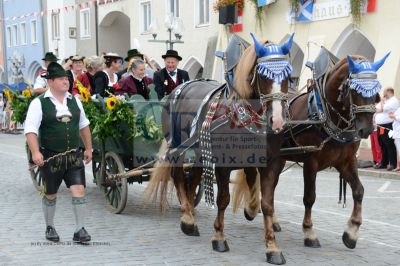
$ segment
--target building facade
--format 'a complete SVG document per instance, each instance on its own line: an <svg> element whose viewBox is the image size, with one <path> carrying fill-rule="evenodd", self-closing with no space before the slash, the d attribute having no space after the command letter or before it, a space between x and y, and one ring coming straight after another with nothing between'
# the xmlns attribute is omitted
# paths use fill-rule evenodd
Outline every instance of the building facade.
<svg viewBox="0 0 400 266"><path fill-rule="evenodd" d="M4 63L6 71L6 79L9 84L14 84L22 82L26 82L33 83L41 68L43 53L44 55L43 36L43 31L40 12L41 8L41 0L30 0L28 6L24 0L3 0L4 16L4 25L3 27L5 39L4 41L5 53Z"/></svg>
<svg viewBox="0 0 400 266"><path fill-rule="evenodd" d="M75 55L77 50L77 32L76 5L75 0L61 0L57 1L46 1L46 15L43 16L46 26L46 35L47 45L46 43L47 50L52 52L58 56L62 60L72 55Z"/></svg>
<svg viewBox="0 0 400 266"><path fill-rule="evenodd" d="M0 37L1 35L0 42L0 83L2 83L6 82L5 63L4 56L5 52L4 47L4 38L5 40L4 34L4 30L3 3L4 2L0 1Z"/></svg>
<svg viewBox="0 0 400 266"><path fill-rule="evenodd" d="M239 35L251 43L250 32L254 33L258 39L267 39L279 43L290 33L295 32L295 44L296 50L295 54L294 71L299 80L298 86L301 88L311 76L311 72L304 67L305 61L314 61L320 50L320 46L324 46L341 59L348 54L358 54L366 56L369 60L378 60L391 50L391 54L378 73L378 77L383 86L393 86L397 96L400 96L400 51L398 47L400 28L395 25L400 25L400 18L397 13L400 8L400 1L389 1L385 0L365 1L368 3L373 2L375 6L361 15L361 20L358 26L353 23L350 11L350 0L316 0L314 3L311 21L296 22L288 17L290 1L277 1L263 8L262 15L261 28L256 18L255 7L247 1L244 9L243 20L243 32ZM226 31L220 31L222 35L219 39L221 40L218 48L223 49L230 33Z"/></svg>

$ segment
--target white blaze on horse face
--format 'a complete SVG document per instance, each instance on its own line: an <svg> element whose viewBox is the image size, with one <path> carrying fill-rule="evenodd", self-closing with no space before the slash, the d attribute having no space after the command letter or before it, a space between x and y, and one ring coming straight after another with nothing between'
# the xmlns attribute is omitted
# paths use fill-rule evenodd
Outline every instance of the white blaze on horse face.
<svg viewBox="0 0 400 266"><path fill-rule="evenodd" d="M272 105L272 130L277 131L279 131L283 129L284 122L282 112L282 105L280 100L273 100ZM276 83L274 82L273 84L272 93L279 93L281 90L281 84Z"/></svg>

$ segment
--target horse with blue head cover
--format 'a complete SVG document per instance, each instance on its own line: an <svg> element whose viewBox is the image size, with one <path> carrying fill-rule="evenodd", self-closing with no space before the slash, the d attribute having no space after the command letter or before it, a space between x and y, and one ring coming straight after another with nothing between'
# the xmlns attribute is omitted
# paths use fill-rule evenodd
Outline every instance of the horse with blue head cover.
<svg viewBox="0 0 400 266"><path fill-rule="evenodd" d="M238 63L234 73L233 87L228 89L213 81L200 80L180 85L169 95L162 114L164 141L159 153L161 158L157 164L145 193L149 199L157 197L161 202L161 206L167 206L167 190L170 177L172 177L181 205L181 229L186 235L199 236L199 231L195 222L194 201L195 190L203 175L206 186L213 187L214 173L218 188L217 203L218 213L214 223L215 234L212 239L213 250L224 252L229 250L224 231L224 213L230 201L229 180L231 170L243 169L248 176L247 180L251 189L261 181L263 199L262 208L264 212L265 238L267 245L267 260L273 263L282 263L284 259L276 243L272 226L273 204L273 193L279 168L279 150L283 141L284 113L283 102L287 100L288 85L291 69L288 55L293 41L293 33L285 44L279 45L265 42L261 43L252 35L254 43L245 50ZM213 145L213 137L222 132L228 138L222 138L222 147L231 146L226 152L224 147L221 152L229 155L229 161L234 155L241 158L255 150L248 145L242 145L239 149L236 140L246 135L269 144L259 149L266 160L256 165L238 160L236 165L215 163L208 159L216 153ZM199 140L200 149L195 149L195 164L186 175L183 169L184 154L176 151L193 138ZM245 214L248 219L253 219L260 208L259 191L252 190L251 194L252 202L245 208ZM206 202L213 201L213 192L205 190ZM197 165L199 158L205 158L203 165ZM196 114L194 116L186 115L192 113ZM261 176L257 179L257 171ZM170 160L174 155L177 159ZM211 184L208 182L211 175Z"/></svg>
<svg viewBox="0 0 400 266"><path fill-rule="evenodd" d="M375 104L380 101L379 92L381 86L376 73L388 57L389 53L376 62L370 62L361 56L349 56L340 60L320 79L327 79L320 92L327 116L327 122L320 126L299 125L300 130L292 132L291 136L286 139L283 145L284 148L292 148L308 146L319 147L315 151L309 152L304 151L300 154L282 155L280 165L279 173L281 173L287 160L303 163L304 192L303 202L305 207L303 223L304 245L308 247L321 247L316 233L313 228L313 223L311 217L312 209L316 196L316 177L318 172L330 167L334 167L351 188L354 202L352 213L342 237L344 245L351 249L355 248L358 237L359 228L362 222L362 202L364 190L358 175L357 161L356 154L359 147L361 138L367 138L374 130L373 116L375 112ZM289 112L292 120L307 120L310 116L308 105L311 91L298 97L290 103ZM240 191L233 196L233 202L240 203L247 191ZM236 177L237 183L242 183L248 176L241 174ZM278 221L274 220L274 228L280 228ZM318 79L314 84L320 84Z"/></svg>

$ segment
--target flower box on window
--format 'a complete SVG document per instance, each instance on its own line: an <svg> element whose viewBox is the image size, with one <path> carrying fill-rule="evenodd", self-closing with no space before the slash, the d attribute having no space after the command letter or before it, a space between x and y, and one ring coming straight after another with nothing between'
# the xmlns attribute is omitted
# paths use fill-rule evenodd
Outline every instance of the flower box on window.
<svg viewBox="0 0 400 266"><path fill-rule="evenodd" d="M233 4L229 5L223 6L219 8L219 24L232 24L237 23L238 19L238 8L236 4Z"/></svg>

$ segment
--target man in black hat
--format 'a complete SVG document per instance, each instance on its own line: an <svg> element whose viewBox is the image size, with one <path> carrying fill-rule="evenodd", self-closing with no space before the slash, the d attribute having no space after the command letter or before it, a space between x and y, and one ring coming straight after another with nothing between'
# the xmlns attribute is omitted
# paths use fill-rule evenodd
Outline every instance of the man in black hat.
<svg viewBox="0 0 400 266"><path fill-rule="evenodd" d="M36 94L40 94L44 93L47 89L47 80L41 76L46 73L46 72L48 65L52 62L57 62L59 59L51 52L47 52L42 60L44 61L44 68L41 68L43 69L39 71L39 74L36 79L33 88L33 92Z"/></svg>
<svg viewBox="0 0 400 266"><path fill-rule="evenodd" d="M147 55L141 53L136 49L132 49L127 52L127 57L124 59L127 64L127 67L117 73L119 79L123 78L129 75L128 70L129 65L133 59L134 60L140 59L142 60L148 65L146 68L146 74L149 78L153 78L154 72L157 71L157 67L149 60Z"/></svg>
<svg viewBox="0 0 400 266"><path fill-rule="evenodd" d="M47 79L49 89L43 94L33 100L29 107L25 123L24 131L34 164L40 167L40 174L44 183L42 204L46 225L45 239L56 242L60 239L55 229L54 220L58 188L63 180L71 192L73 209L75 215L76 229L72 239L76 242L87 242L92 239L84 227L84 218L86 202L85 193L85 169L83 159L88 164L92 158L92 150L91 135L89 127L89 121L86 117L81 102L71 95L68 91L69 84L66 72L63 67L56 62L52 62L48 66L46 73L43 77ZM79 147L79 139L81 135L85 148L83 154ZM44 162L51 157L53 158L47 162Z"/></svg>
<svg viewBox="0 0 400 266"><path fill-rule="evenodd" d="M174 50L168 50L165 55L162 55L163 60L164 58L165 67L159 71L154 73L154 80L155 88L157 92L160 101L165 95L169 95L178 85L183 83L189 81L189 77L188 72L177 68L178 64L182 59L178 54L178 52Z"/></svg>

